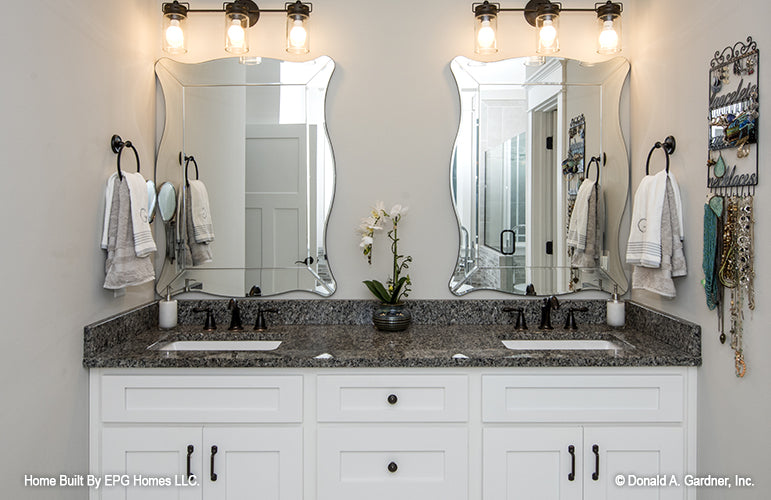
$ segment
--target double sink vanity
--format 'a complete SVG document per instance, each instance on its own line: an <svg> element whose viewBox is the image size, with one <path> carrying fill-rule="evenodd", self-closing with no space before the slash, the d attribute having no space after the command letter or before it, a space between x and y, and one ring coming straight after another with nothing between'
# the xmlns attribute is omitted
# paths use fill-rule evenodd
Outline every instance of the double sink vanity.
<svg viewBox="0 0 771 500"><path fill-rule="evenodd" d="M157 302L85 328L84 365L90 369L91 405L91 473L169 477L173 486L141 487L119 485L91 491L92 498L128 498L131 494L156 498L242 498L248 493L262 499L366 499L628 498L629 490L614 484L617 474L682 474L695 470L695 367L701 364L700 327L629 302L626 327L614 330L604 324L604 300L562 300L561 308L553 312L554 330L517 330L505 308L522 307L528 324L537 325L540 300L410 300L414 322L404 333L377 332L370 323L374 302L353 300L241 300L244 331L228 331L227 300L180 300L178 326L170 331L157 328ZM684 488L650 488L633 491L642 498L690 498ZM264 332L251 329L259 307L275 309ZM588 310L576 315L577 330L561 329L567 310L579 306ZM210 309L219 328L204 332L202 309Z"/></svg>
<svg viewBox="0 0 771 500"><path fill-rule="evenodd" d="M511 293L506 300L409 300L413 324L401 333L378 332L372 326L374 302L358 300L279 300L267 297L298 289L328 298L338 287L329 265L326 232L336 182L332 144L326 132L325 96L336 63L326 56L301 63L264 58L248 66L236 57L189 65L162 58L155 66L166 112L156 162L156 183L172 193L163 221L166 243L156 291L202 289L210 300L179 300L178 327L159 330L157 301L85 328L84 364L90 371L90 473L128 479L90 492L91 499L133 498L303 500L433 500L694 498L695 491L673 486L626 487L616 484L618 475L653 478L663 474L680 476L696 470L696 367L701 364L700 327L628 301L624 328L606 327L605 301L562 298L559 310L548 312L555 329L537 328L541 301L512 295L563 295L584 290L628 290L618 244L622 216L629 200L629 160L620 122L628 113L628 100L622 100L630 65L623 57L590 64L559 58L526 58L484 63L457 56L450 64L460 99L459 126L449 170L449 185L458 226L458 258L448 286L457 297L479 289ZM211 262L191 266L185 253L186 210L173 202L193 177L206 184L215 232ZM595 181L598 202L595 253L578 266L566 236L579 184L590 175ZM238 297L244 330L229 331L228 300L215 297ZM272 309L267 328L252 329L261 307Z"/></svg>

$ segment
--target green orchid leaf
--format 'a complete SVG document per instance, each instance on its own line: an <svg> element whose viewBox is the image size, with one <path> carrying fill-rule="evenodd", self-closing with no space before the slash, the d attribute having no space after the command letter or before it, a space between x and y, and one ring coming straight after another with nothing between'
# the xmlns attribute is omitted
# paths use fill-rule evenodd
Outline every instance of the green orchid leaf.
<svg viewBox="0 0 771 500"><path fill-rule="evenodd" d="M362 281L376 298L385 303L391 303L391 296L383 285L379 281L375 280L367 280Z"/></svg>

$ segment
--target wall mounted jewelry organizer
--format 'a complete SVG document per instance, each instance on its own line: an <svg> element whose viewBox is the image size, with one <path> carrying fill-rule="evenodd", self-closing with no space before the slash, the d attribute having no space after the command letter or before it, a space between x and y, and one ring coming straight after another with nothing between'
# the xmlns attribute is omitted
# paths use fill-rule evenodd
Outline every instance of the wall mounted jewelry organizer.
<svg viewBox="0 0 771 500"><path fill-rule="evenodd" d="M758 132L759 110L758 105L759 79L759 53L756 42L748 36L745 43L739 42L720 51L716 51L710 63L709 78L709 91L707 185L712 192L724 195L734 195L744 193L754 193L754 187L758 182Z"/></svg>
<svg viewBox="0 0 771 500"><path fill-rule="evenodd" d="M743 354L744 307L754 311L754 190L758 183L759 55L756 42L748 36L745 43L741 41L720 51L716 51L710 63L709 80L709 92L707 186L710 191L704 207L704 246L703 257L704 285L708 309L717 309L719 339L722 345L726 342L725 313L729 314L730 347L733 351L736 377L744 377L747 367ZM725 289L729 289L729 301L725 299Z"/></svg>

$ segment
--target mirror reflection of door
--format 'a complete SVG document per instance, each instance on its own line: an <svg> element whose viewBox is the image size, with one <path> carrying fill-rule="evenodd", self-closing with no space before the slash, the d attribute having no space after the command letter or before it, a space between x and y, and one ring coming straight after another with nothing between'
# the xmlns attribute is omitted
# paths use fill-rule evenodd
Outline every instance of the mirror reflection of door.
<svg viewBox="0 0 771 500"><path fill-rule="evenodd" d="M308 147L307 128L302 124L279 125L246 125L245 220L246 243L245 247L246 267L244 288L248 290L253 286L259 286L263 293L270 294L279 290L312 288L314 284L313 276L297 264L310 256L315 259L315 252L311 253L310 243L316 240L315 234L316 225L308 223L316 217L308 212L316 210L315 199L307 200L311 196L315 197L315 191L307 189L309 185L315 185L315 169L308 169L307 164L315 165L315 158L307 160L306 155L315 156L314 150Z"/></svg>

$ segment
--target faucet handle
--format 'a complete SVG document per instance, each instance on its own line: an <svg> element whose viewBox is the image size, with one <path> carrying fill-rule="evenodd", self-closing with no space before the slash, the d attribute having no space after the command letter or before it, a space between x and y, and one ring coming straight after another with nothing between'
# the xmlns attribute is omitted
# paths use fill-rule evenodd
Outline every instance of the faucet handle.
<svg viewBox="0 0 771 500"><path fill-rule="evenodd" d="M518 331L523 331L527 330L527 327L523 308L516 308L506 307L501 310L509 313L517 313L515 328Z"/></svg>
<svg viewBox="0 0 771 500"><path fill-rule="evenodd" d="M203 329L210 332L216 330L216 325L213 313L211 308L194 308L193 312L206 312L205 323Z"/></svg>
<svg viewBox="0 0 771 500"><path fill-rule="evenodd" d="M575 319L575 312L585 312L589 310L586 307L582 308L575 308L571 307L568 312L566 316L566 320L565 322L564 329L568 329L577 330L577 325Z"/></svg>
<svg viewBox="0 0 771 500"><path fill-rule="evenodd" d="M279 312L275 309L264 309L261 307L259 307L257 317L254 328L255 331L263 331L267 330L267 324L263 313L272 313Z"/></svg>

